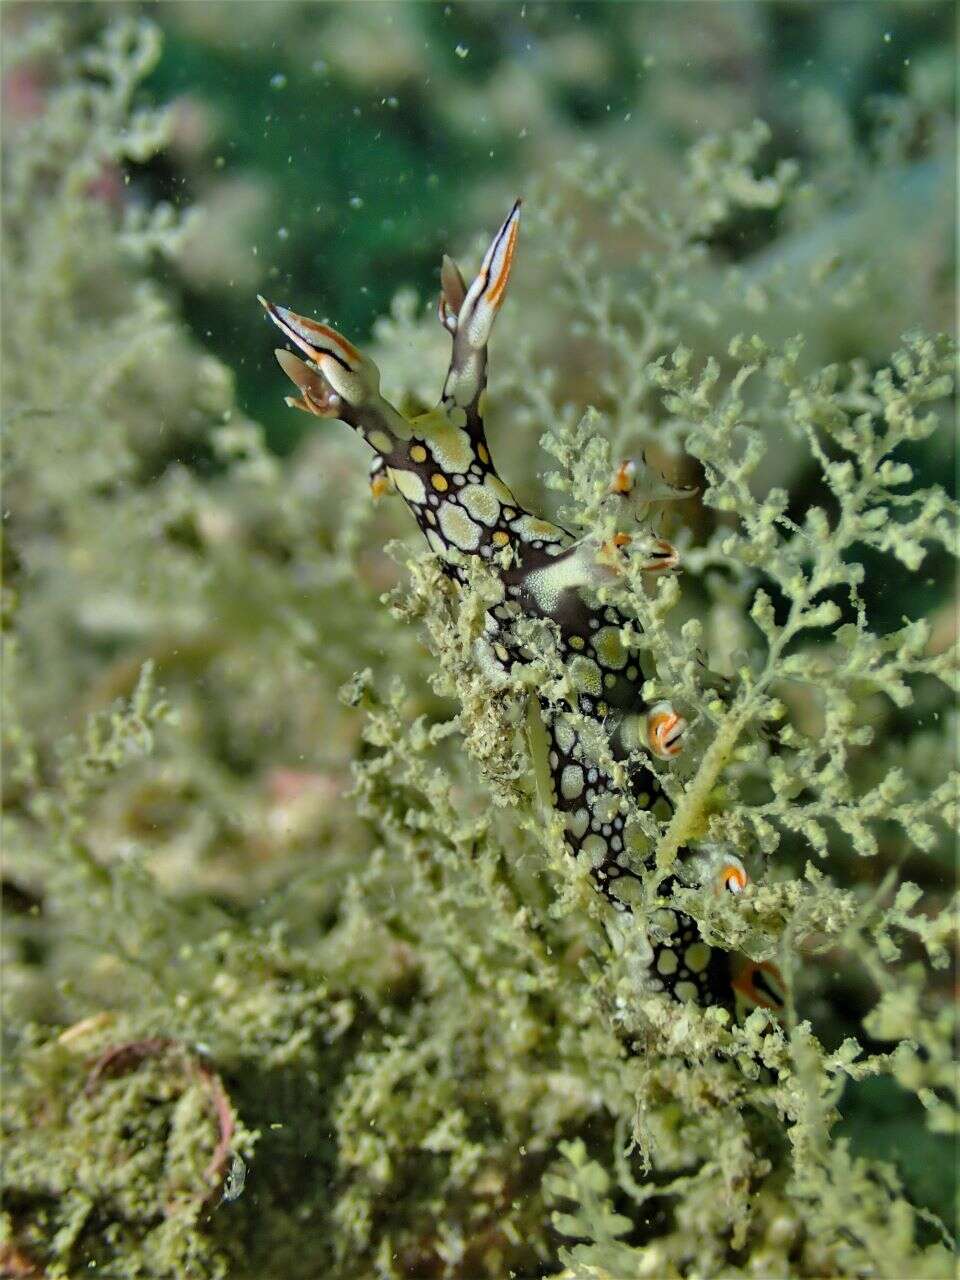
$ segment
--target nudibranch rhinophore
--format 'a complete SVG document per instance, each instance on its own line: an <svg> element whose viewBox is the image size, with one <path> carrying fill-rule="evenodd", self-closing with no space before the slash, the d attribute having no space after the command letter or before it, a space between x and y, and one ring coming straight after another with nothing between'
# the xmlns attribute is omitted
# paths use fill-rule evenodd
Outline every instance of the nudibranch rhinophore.
<svg viewBox="0 0 960 1280"><path fill-rule="evenodd" d="M378 367L334 329L260 298L270 317L307 360L284 348L276 351L277 360L298 391L287 404L321 418L340 419L355 429L374 452L370 480L375 497L393 488L402 496L452 580L463 583L465 557L480 556L499 574L503 599L489 610L478 656L499 677L529 659L511 634L518 617L546 619L556 625L560 650L572 679L576 707L540 703L551 802L563 816L569 853L586 865L597 889L617 912L626 913L639 898L640 870L627 814L630 806L611 778L590 759L581 740L584 717L602 727L614 760L627 762L631 804L666 817L671 807L654 770L643 762L645 751L666 762L679 754L687 722L668 701L644 705L644 672L620 636L628 617L613 605L591 603L587 591L614 579L629 555L648 573L667 572L679 563L676 548L659 537L617 534L607 542L575 538L563 528L524 509L495 469L484 426L487 344L503 298L517 243L520 201L516 202L494 237L469 289L457 265L447 256L442 263L438 318L452 338L452 353L439 405L409 420L382 397ZM649 935L650 987L675 999L732 1007L738 1001L774 1009L783 1005L775 970L705 944L694 918L668 904L677 881L671 875L659 886L664 904L654 914ZM723 853L708 859L708 872L719 891L739 893L748 881L741 861ZM636 465L625 461L611 479L611 491L628 499L634 484ZM647 851L638 861L652 869L654 856Z"/></svg>

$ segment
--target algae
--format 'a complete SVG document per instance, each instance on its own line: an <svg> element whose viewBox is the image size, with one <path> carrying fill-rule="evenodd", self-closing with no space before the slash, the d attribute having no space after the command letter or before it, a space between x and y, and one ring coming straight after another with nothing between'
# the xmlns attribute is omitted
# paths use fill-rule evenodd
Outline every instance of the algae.
<svg viewBox="0 0 960 1280"><path fill-rule="evenodd" d="M494 685L472 656L492 582L481 568L457 596L391 504L371 505L357 443L330 427L281 460L237 404L233 375L184 325L170 278L191 226L173 207L121 195L167 145L175 119L140 96L161 47L152 23L108 13L91 39L69 9L37 15L4 44L5 73L34 77L39 106L4 124L4 958L3 1264L12 1274L140 1276L952 1276L956 1107L952 834L956 821L953 586L945 567L956 546L956 508L937 482L947 468L956 347L932 331L949 320L950 247L931 192L921 252L883 212L902 176L945 175L948 112L928 79L885 105L867 147L822 94L808 108L818 147L771 157L769 129L736 121L671 160L655 200L604 135L542 163L527 192L523 266L494 342L489 422L520 492L535 490L539 436L553 468L544 481L563 519L593 537L613 530L608 477L626 449L699 493L675 503L651 482L646 509L681 547L685 573L650 588L634 574L615 590L637 624L622 640L651 666L650 697L669 692L691 721L691 746L662 779L677 805L672 819L645 819L658 858L631 926L611 921L539 803L527 736L528 692L570 680L546 632L525 678ZM777 961L790 983L785 1019L672 1006L643 989L644 915L681 845L707 851L719 841L738 849L755 882L737 901L717 900L691 879L679 894L711 942ZM376 327L372 345L389 395L424 402L439 384L444 333L409 292ZM742 227L762 241L731 265L722 247ZM848 239L849 219L887 230L880 246Z"/></svg>

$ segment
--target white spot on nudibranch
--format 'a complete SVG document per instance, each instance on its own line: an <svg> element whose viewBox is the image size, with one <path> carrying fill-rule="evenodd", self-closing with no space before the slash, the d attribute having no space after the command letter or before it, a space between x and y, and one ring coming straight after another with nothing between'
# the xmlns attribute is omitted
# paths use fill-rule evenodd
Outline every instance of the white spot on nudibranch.
<svg viewBox="0 0 960 1280"><path fill-rule="evenodd" d="M463 551L474 551L479 547L481 538L481 527L467 515L463 509L450 502L445 502L438 512L440 528L448 541Z"/></svg>
<svg viewBox="0 0 960 1280"><path fill-rule="evenodd" d="M390 468L389 473L399 493L410 502L421 504L425 501L426 495L424 483L420 476L412 471Z"/></svg>
<svg viewBox="0 0 960 1280"><path fill-rule="evenodd" d="M583 792L584 781L582 768L578 765L568 765L563 770L561 776L560 790L565 799L570 800L577 798Z"/></svg>

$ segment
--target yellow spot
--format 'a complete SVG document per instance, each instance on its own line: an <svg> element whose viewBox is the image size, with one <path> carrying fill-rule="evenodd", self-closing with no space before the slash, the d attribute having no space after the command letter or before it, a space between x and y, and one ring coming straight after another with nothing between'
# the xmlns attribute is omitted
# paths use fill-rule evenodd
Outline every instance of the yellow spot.
<svg viewBox="0 0 960 1280"><path fill-rule="evenodd" d="M486 447L483 443L479 443L477 447L477 455L481 462L486 465L490 463L490 456ZM481 405L486 397L482 396L481 395ZM482 407L480 411L482 412Z"/></svg>
<svg viewBox="0 0 960 1280"><path fill-rule="evenodd" d="M431 477L431 483L436 490L443 492L449 488L449 484L447 479L441 472L436 472Z"/></svg>
<svg viewBox="0 0 960 1280"><path fill-rule="evenodd" d="M426 518L429 524L436 525L437 519L435 512L432 509L428 508L426 510Z"/></svg>
<svg viewBox="0 0 960 1280"><path fill-rule="evenodd" d="M509 534L502 530L498 530L492 534L491 540L499 546L506 546L509 542Z"/></svg>
<svg viewBox="0 0 960 1280"><path fill-rule="evenodd" d="M666 948L660 954L657 961L657 970L661 975L668 976L676 972L678 968L678 961L675 952L670 948Z"/></svg>
<svg viewBox="0 0 960 1280"><path fill-rule="evenodd" d="M652 922L658 926L667 935L671 935L676 931L678 923L675 912L667 908L659 908L653 913Z"/></svg>
<svg viewBox="0 0 960 1280"><path fill-rule="evenodd" d="M393 447L393 443L389 436L384 432L375 428L368 434L368 440L371 446L381 453L388 453L392 451Z"/></svg>
<svg viewBox="0 0 960 1280"><path fill-rule="evenodd" d="M401 495L409 501L415 503L424 503L426 495L425 489L422 479L416 473L404 470L390 468L389 473Z"/></svg>
<svg viewBox="0 0 960 1280"><path fill-rule="evenodd" d="M690 945L686 950L684 958L687 967L694 973L699 973L705 970L709 961L710 951L709 947L703 942L698 942Z"/></svg>
<svg viewBox="0 0 960 1280"><path fill-rule="evenodd" d="M584 649L584 639L579 635L574 634L569 639L569 643L570 647L578 651Z"/></svg>
<svg viewBox="0 0 960 1280"><path fill-rule="evenodd" d="M576 688L596 698L600 695L602 686L601 672L595 663L587 658L580 656L572 660L570 666L572 678Z"/></svg>
<svg viewBox="0 0 960 1280"><path fill-rule="evenodd" d="M673 994L679 1000L688 1002L696 1000L697 994L697 987L693 982L683 981L676 984L673 990Z"/></svg>
<svg viewBox="0 0 960 1280"><path fill-rule="evenodd" d="M621 669L626 665L627 655L620 637L619 627L608 626L602 628L592 636L591 642L601 664L605 667L615 670Z"/></svg>
<svg viewBox="0 0 960 1280"><path fill-rule="evenodd" d="M497 656L502 662L506 662L509 657L507 649L501 644L497 642L494 646L494 651Z"/></svg>
<svg viewBox="0 0 960 1280"><path fill-rule="evenodd" d="M416 462L421 463L425 461L427 457L427 451L421 444L416 444L411 446L409 451L411 459Z"/></svg>

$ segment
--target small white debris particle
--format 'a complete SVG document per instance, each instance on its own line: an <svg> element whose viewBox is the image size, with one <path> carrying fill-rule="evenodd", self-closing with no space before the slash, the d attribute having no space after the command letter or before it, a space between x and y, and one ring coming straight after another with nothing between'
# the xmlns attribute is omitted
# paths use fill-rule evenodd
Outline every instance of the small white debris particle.
<svg viewBox="0 0 960 1280"><path fill-rule="evenodd" d="M235 1154L225 1181L223 1191L223 1200L228 1202L238 1199L242 1193L245 1185L246 1171L245 1163L241 1157Z"/></svg>

